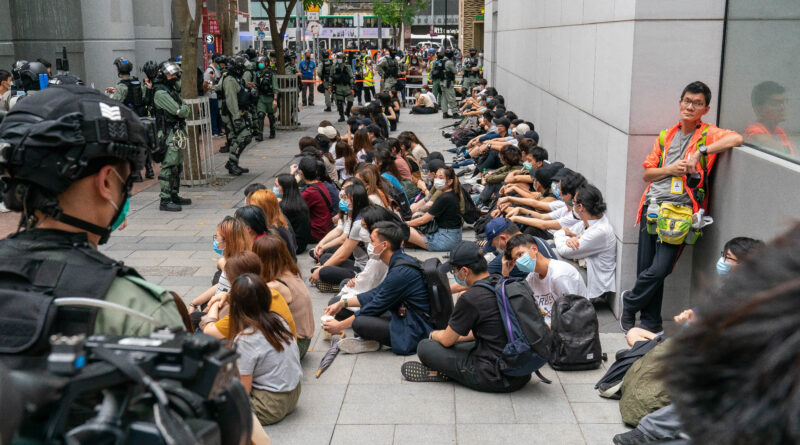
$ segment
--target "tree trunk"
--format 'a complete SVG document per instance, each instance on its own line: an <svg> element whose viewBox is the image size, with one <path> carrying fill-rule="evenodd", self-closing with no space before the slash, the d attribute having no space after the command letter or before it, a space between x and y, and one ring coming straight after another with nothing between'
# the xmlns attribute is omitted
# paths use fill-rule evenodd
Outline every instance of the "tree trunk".
<svg viewBox="0 0 800 445"><path fill-rule="evenodd" d="M277 21L276 0L265 0L260 0L261 5L267 12L271 37L274 49L274 57L278 74L285 74L285 69L283 45L283 35L286 31L292 12L296 6L297 0L290 0L286 6L286 13L280 28L278 28Z"/></svg>
<svg viewBox="0 0 800 445"><path fill-rule="evenodd" d="M218 0L217 5L217 18L223 42L222 49L222 53L233 57L233 42L235 31L235 20L238 20L237 7L236 0Z"/></svg>

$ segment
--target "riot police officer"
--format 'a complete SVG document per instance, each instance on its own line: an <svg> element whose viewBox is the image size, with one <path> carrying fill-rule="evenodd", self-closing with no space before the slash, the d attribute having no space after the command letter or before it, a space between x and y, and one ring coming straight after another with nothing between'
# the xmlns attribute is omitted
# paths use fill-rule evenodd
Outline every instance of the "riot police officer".
<svg viewBox="0 0 800 445"><path fill-rule="evenodd" d="M285 71L286 75L295 75L297 79L296 98L296 104L292 111L292 122L295 122L299 125L298 117L299 109L300 87L302 79L301 74L297 65L297 57L295 51L290 51L288 54L288 58L283 59L289 61L285 65Z"/></svg>
<svg viewBox="0 0 800 445"><path fill-rule="evenodd" d="M233 130L226 119L222 110L222 105L224 101L222 90L222 80L227 72L227 68L230 64L230 60L227 56L220 54L216 54L212 60L220 74L219 78L215 79L213 87L217 94L220 117L220 124L226 138L226 142L219 150L220 153L227 153L230 151L230 147L233 137Z"/></svg>
<svg viewBox="0 0 800 445"><path fill-rule="evenodd" d="M36 295L55 297L84 297L118 304L148 315L159 323L173 327L184 327L173 296L161 287L147 282L131 268L100 253L97 249L125 220L132 184L131 172L140 171L147 150L155 143L154 130L148 132L133 111L93 89L78 85L53 85L38 94L21 101L5 118L0 126L0 176L6 187L3 201L12 210L22 213L21 231L0 241L0 269L0 292L7 311L18 306L28 320L35 319L37 310L29 300ZM147 335L155 326L137 318L112 309L92 310L86 307L62 306L55 312L65 335L86 334ZM0 326L0 332L9 333L9 326ZM7 334L0 334L3 344L7 344Z"/></svg>
<svg viewBox="0 0 800 445"><path fill-rule="evenodd" d="M269 138L274 139L276 134L275 125L276 121L275 112L277 108L278 92L278 83L274 73L269 65L269 59L265 56L261 56L256 59L257 65L260 71L257 78L259 95L257 106L257 122L259 126L255 137L257 141L263 140L263 129L265 116L268 118L270 125L270 133Z"/></svg>
<svg viewBox="0 0 800 445"><path fill-rule="evenodd" d="M431 91L436 99L437 103L441 104L442 99L441 95L442 91L441 86L445 78L444 69L445 59L444 61L443 53L437 53L434 60L431 62L430 78L432 82L432 87Z"/></svg>
<svg viewBox="0 0 800 445"><path fill-rule="evenodd" d="M161 169L158 177L160 188L160 203L159 210L164 211L181 211L183 205L190 205L192 200L179 197L180 181L180 175L183 169L183 161L184 151L188 145L185 120L190 114L190 108L182 101L177 83L181 68L174 62L167 61L160 64L159 73L155 82L148 85L153 91L153 106L158 132L159 146L153 156L155 161L161 163Z"/></svg>
<svg viewBox="0 0 800 445"><path fill-rule="evenodd" d="M326 49L322 51L322 60L318 68L318 77L323 83L325 103L326 107L324 111L331 112L331 86L329 79L333 66L333 62L330 57L330 51Z"/></svg>
<svg viewBox="0 0 800 445"><path fill-rule="evenodd" d="M381 92L387 92L395 89L397 82L397 77L399 76L401 69L399 64L395 58L396 54L396 50L393 48L389 48L389 55L383 58L377 67L379 73L382 79L381 86Z"/></svg>
<svg viewBox="0 0 800 445"><path fill-rule="evenodd" d="M453 59L454 55L452 49L445 50L444 77L442 84L441 101L440 101L444 119L445 118L451 118L457 116L457 112L458 108L455 97L455 78L457 73Z"/></svg>
<svg viewBox="0 0 800 445"><path fill-rule="evenodd" d="M249 52L256 52L250 48L249 51L245 51L241 56L243 59L245 68L242 76L242 80L245 86L257 96L258 92L257 84L259 71L255 62L255 56L253 59L249 59ZM249 120L245 123L250 127L251 134L261 135L260 130L263 130L263 122L259 125L257 121L255 111L247 114ZM256 140L260 141L264 138L256 137ZM252 104L256 105L257 101Z"/></svg>
<svg viewBox="0 0 800 445"><path fill-rule="evenodd" d="M477 56L477 50L474 46L469 48L469 57L465 58L463 62L463 79L461 93L462 91L462 98L468 97L471 93L472 89L480 76L480 61Z"/></svg>
<svg viewBox="0 0 800 445"><path fill-rule="evenodd" d="M18 80L14 83L18 83L20 88L25 94L20 94L18 90L16 95L10 98L9 103L9 110L13 109L13 108L18 101L27 96L33 95L41 91L40 75L47 75L47 68L40 62L27 62L18 69Z"/></svg>
<svg viewBox="0 0 800 445"><path fill-rule="evenodd" d="M120 102L132 109L135 113L141 117L148 117L148 112L145 100L145 89L137 77L131 75L133 64L128 60L119 56L113 63L117 70L120 80L116 86L105 91L113 93L111 98ZM149 154L145 163L146 177L150 179L154 178L154 173ZM142 177L140 172L134 172L133 176L135 182L142 182Z"/></svg>
<svg viewBox="0 0 800 445"><path fill-rule="evenodd" d="M343 53L339 52L336 56L335 64L329 76L329 81L339 114L338 122L344 122L350 114L354 99L354 76L350 66L345 63L345 58Z"/></svg>
<svg viewBox="0 0 800 445"><path fill-rule="evenodd" d="M239 157L251 140L251 132L248 123L250 119L249 112L251 107L255 102L252 92L244 83L242 79L245 70L244 59L237 56L224 74L220 82L222 93L221 106L223 123L231 130L229 159L225 167L231 175L238 176L250 170L239 166Z"/></svg>

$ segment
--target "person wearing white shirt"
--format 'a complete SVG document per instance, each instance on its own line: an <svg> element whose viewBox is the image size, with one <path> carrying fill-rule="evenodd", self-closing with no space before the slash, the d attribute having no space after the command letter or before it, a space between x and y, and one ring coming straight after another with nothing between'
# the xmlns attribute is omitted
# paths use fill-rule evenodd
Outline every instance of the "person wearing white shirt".
<svg viewBox="0 0 800 445"><path fill-rule="evenodd" d="M588 184L578 189L574 199L573 212L579 216L582 223L568 230L559 230L554 235L554 240L557 253L563 258L574 259L584 259L587 267L587 295L590 299L604 298L608 301L607 294L615 292L616 286L615 282L616 254L617 244L613 229L605 215L606 206L601 193L596 187Z"/></svg>
<svg viewBox="0 0 800 445"><path fill-rule="evenodd" d="M514 207L506 211L506 215L514 222L530 226L524 231L544 239L551 239L555 233L565 227L570 228L581 221L572 212L573 198L577 189L585 184L586 180L581 174L563 167L553 178L553 185L558 184L557 189L553 190L559 200L549 202L527 198L505 197L499 200L500 207L507 202L516 203L533 207L534 211L524 207Z"/></svg>
<svg viewBox="0 0 800 445"><path fill-rule="evenodd" d="M514 235L507 243L504 254L505 258L502 275L507 276L515 265L518 270L529 273L525 280L531 287L536 304L544 315L545 321L550 326L552 307L557 299L566 295L574 295L587 296L587 290L586 286L577 270L570 264L564 261L548 259L539 252L535 238L531 235L525 234Z"/></svg>

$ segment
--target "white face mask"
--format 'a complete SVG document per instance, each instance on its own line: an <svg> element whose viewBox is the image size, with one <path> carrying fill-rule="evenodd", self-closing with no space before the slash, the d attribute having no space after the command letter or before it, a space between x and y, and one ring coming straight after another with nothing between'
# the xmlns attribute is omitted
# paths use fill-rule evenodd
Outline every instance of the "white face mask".
<svg viewBox="0 0 800 445"><path fill-rule="evenodd" d="M370 244L367 245L367 252L370 258L373 259L378 259L380 256L382 252L378 253L375 252L375 246L370 243Z"/></svg>
<svg viewBox="0 0 800 445"><path fill-rule="evenodd" d="M435 189L436 188L437 190L441 190L445 188L446 186L446 182L445 180L440 178L436 178L433 183Z"/></svg>

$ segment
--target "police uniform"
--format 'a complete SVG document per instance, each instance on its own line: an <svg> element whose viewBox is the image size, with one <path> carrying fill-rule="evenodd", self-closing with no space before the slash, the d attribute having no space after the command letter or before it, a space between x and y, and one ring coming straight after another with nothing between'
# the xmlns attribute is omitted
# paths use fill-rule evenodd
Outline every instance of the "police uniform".
<svg viewBox="0 0 800 445"><path fill-rule="evenodd" d="M296 76L298 85L296 89L296 105L292 111L292 122L296 122L299 124L298 120L300 92L301 78L299 70L296 64L292 59L296 59L293 55L287 65L286 63L285 69L286 75L292 75Z"/></svg>
<svg viewBox="0 0 800 445"><path fill-rule="evenodd" d="M128 75L120 79L111 98L120 102L132 109L135 113L141 117L147 117L149 113L147 105L147 88L144 87L137 77ZM147 151L147 158L145 164L146 178L154 178L154 172L152 166L151 152ZM139 182L141 179L140 172L136 172Z"/></svg>
<svg viewBox="0 0 800 445"><path fill-rule="evenodd" d="M229 68L226 74L224 74L221 82L223 95L222 111L222 118L228 128L231 129L231 142L230 147L229 160L226 166L230 174L238 176L250 170L239 167L239 157L251 140L251 135L250 128L245 124L248 120L248 111L243 103L240 107L240 93L243 89L241 79L237 79L236 74Z"/></svg>
<svg viewBox="0 0 800 445"><path fill-rule="evenodd" d="M275 126L276 122L275 111L273 107L273 101L277 101L278 83L274 72L269 67L265 67L259 74L257 81L258 83L259 97L257 105L257 109L259 128L257 132L257 137L263 135L264 119L266 116L270 123L270 139L275 138Z"/></svg>
<svg viewBox="0 0 800 445"><path fill-rule="evenodd" d="M397 83L397 78L400 72L400 68L399 64L395 59L393 55L389 55L380 62L377 67L380 75L382 79L381 92L385 92L393 90Z"/></svg>
<svg viewBox="0 0 800 445"><path fill-rule="evenodd" d="M258 78L258 70L253 69L254 64L252 62L248 62L248 67L242 75L242 80L245 85L250 84L256 85L254 90L258 96L258 90L257 86ZM246 124L250 128L251 134L261 135L260 130L263 130L263 121L259 124L256 113L251 112L246 114L247 118ZM260 137L256 140L262 140Z"/></svg>
<svg viewBox="0 0 800 445"><path fill-rule="evenodd" d="M329 77L333 67L333 62L328 55L321 63L318 68L318 77L323 83L325 103L326 106L325 111L331 111L331 85L329 81Z"/></svg>
<svg viewBox="0 0 800 445"><path fill-rule="evenodd" d="M455 78L457 72L452 58L446 58L444 66L444 79L442 83L441 101L440 102L444 117L457 113L458 108L455 97Z"/></svg>
<svg viewBox="0 0 800 445"><path fill-rule="evenodd" d="M479 71L473 71L472 68L480 68L480 62L478 58L470 54L470 57L465 58L463 65L464 66L462 88L462 96L466 98L471 95L472 89L480 76Z"/></svg>
<svg viewBox="0 0 800 445"><path fill-rule="evenodd" d="M191 204L190 200L183 200L178 195L180 188L180 175L183 169L183 161L184 151L188 146L188 140L185 120L190 114L189 106L183 104L178 90L169 87L163 83L159 83L153 86L154 92L153 100L155 116L159 130L159 141L163 141L158 153L164 157L161 161L161 169L158 177L160 188L161 210L179 211L181 205ZM159 156L154 160L158 161Z"/></svg>
<svg viewBox="0 0 800 445"><path fill-rule="evenodd" d="M352 70L343 60L337 58L337 61L330 73L329 82L332 85L334 97L340 117L339 121L344 121L346 116L350 116L350 111L352 107L354 99L353 91L354 87L354 78Z"/></svg>
<svg viewBox="0 0 800 445"><path fill-rule="evenodd" d="M444 66L445 62L442 57L440 57L437 55L435 60L430 64L431 68L430 74L430 78L432 82L432 92L437 102L441 104L442 100L442 90L441 85L444 78Z"/></svg>

